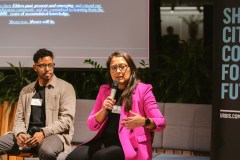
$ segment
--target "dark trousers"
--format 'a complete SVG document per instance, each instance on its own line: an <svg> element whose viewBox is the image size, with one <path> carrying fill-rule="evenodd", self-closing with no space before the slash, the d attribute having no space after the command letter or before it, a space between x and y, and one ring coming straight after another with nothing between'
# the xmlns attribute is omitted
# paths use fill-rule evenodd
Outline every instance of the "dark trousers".
<svg viewBox="0 0 240 160"><path fill-rule="evenodd" d="M104 145L102 141L99 139L95 139L97 140L94 140L82 145L80 145L76 148L67 156L66 160L124 160L124 153L122 147L119 145L114 145L108 146Z"/></svg>
<svg viewBox="0 0 240 160"><path fill-rule="evenodd" d="M35 152L39 155L39 159L42 160L56 160L58 156L59 153L63 151L63 144L60 138L56 135L51 135L51 136L44 138L42 142L35 148L35 146L32 150L28 150L31 152ZM13 133L9 133L0 137L0 155L7 154L17 155L19 152L19 147L17 144L16 139Z"/></svg>

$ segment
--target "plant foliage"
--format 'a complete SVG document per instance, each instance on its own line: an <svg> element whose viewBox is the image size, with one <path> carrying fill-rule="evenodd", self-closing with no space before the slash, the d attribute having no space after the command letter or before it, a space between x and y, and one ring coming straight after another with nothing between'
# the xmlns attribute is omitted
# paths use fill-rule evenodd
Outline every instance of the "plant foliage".
<svg viewBox="0 0 240 160"><path fill-rule="evenodd" d="M55 73L57 76L58 77L63 79L71 83L73 86L75 90L77 98L80 99L95 99L97 95L100 85L106 82L105 73L105 71L101 65L97 62L90 59L86 59L84 62L84 63L89 64L91 68L90 70L76 71L57 71L56 69Z"/></svg>
<svg viewBox="0 0 240 160"><path fill-rule="evenodd" d="M180 17L183 21L185 23L189 25L202 23L203 22L202 18L201 20L199 16L191 15L187 18L185 17Z"/></svg>
<svg viewBox="0 0 240 160"><path fill-rule="evenodd" d="M0 103L1 105L4 101L8 101L9 106L10 106L18 100L19 94L22 88L31 82L31 77L34 75L32 70L29 70L21 66L21 64L19 61L19 65L18 67L13 65L12 63L9 63L11 70L9 71L1 72L0 75L0 87L1 85L0 94Z"/></svg>
<svg viewBox="0 0 240 160"><path fill-rule="evenodd" d="M211 92L212 69L212 47L204 47L200 41L198 44L193 47L183 40L180 47L179 46L178 54L173 56L168 52L162 53L160 56L160 67L159 76L160 80L158 85L160 90L160 101L165 102L193 103L211 103L211 96L212 90Z"/></svg>

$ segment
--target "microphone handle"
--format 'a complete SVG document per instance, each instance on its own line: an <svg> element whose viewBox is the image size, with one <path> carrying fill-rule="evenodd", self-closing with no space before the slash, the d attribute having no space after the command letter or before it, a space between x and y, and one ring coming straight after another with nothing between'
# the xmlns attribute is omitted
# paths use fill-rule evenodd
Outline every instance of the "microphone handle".
<svg viewBox="0 0 240 160"><path fill-rule="evenodd" d="M114 88L111 89L110 97L113 99L115 98L116 92L117 90Z"/></svg>
<svg viewBox="0 0 240 160"><path fill-rule="evenodd" d="M111 90L110 97L113 99L115 99L115 94L116 96L117 89L119 82L117 81L113 81ZM112 110L107 109L107 115L109 115L111 111Z"/></svg>
<svg viewBox="0 0 240 160"><path fill-rule="evenodd" d="M107 109L107 117L111 112L111 110L109 109Z"/></svg>
<svg viewBox="0 0 240 160"><path fill-rule="evenodd" d="M112 88L111 91L110 96L113 100L115 98L116 92L117 91L116 88ZM109 115L111 111L110 109L107 109L107 115Z"/></svg>

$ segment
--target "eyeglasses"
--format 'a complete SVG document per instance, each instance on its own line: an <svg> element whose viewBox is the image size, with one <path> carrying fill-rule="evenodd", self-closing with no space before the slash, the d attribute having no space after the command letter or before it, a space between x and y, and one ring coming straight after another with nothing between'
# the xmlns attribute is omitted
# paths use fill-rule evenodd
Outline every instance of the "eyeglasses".
<svg viewBox="0 0 240 160"><path fill-rule="evenodd" d="M126 70L128 67L128 65L124 64L118 64L120 65L116 65L110 66L110 71L113 72L117 72L118 69L122 72Z"/></svg>
<svg viewBox="0 0 240 160"><path fill-rule="evenodd" d="M55 65L55 63L51 63L47 64L37 64L35 65L42 69L46 69L47 66L49 69L53 69Z"/></svg>

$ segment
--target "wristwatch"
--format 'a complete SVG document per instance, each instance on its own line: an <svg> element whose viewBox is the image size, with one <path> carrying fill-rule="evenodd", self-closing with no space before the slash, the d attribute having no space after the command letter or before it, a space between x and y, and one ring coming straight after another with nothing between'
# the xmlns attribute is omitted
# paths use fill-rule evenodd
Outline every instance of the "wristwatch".
<svg viewBox="0 0 240 160"><path fill-rule="evenodd" d="M150 123L150 119L146 117L145 119L145 123L144 126L149 126L151 122Z"/></svg>

